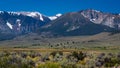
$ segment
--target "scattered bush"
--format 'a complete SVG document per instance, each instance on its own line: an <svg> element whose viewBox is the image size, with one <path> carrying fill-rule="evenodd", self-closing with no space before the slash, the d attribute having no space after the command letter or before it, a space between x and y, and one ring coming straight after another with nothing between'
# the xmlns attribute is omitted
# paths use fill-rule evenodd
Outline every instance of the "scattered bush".
<svg viewBox="0 0 120 68"><path fill-rule="evenodd" d="M78 59L79 60L83 60L86 56L86 54L81 51L78 52L74 51L73 53L72 51L72 56Z"/></svg>
<svg viewBox="0 0 120 68"><path fill-rule="evenodd" d="M38 68L61 68L61 67L58 63L51 62L47 63L38 65Z"/></svg>
<svg viewBox="0 0 120 68"><path fill-rule="evenodd" d="M50 53L48 53L44 55L39 53L40 52L34 51L19 51L11 52L5 51L1 51L0 54L0 68L9 68L7 67L12 68L99 68L103 67L103 68L105 67L109 68L116 67L120 66L120 53L116 54L111 53L105 54L107 53L96 54L95 56L91 54L85 53L81 51L76 51L70 52L66 54L65 52L64 55L62 51L54 51Z"/></svg>

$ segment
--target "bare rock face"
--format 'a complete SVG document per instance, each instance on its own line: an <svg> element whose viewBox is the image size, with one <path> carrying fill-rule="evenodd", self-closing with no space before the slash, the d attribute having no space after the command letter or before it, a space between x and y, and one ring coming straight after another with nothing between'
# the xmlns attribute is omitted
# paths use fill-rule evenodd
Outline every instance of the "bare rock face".
<svg viewBox="0 0 120 68"><path fill-rule="evenodd" d="M118 22L120 18L120 15L118 14L117 14L103 13L103 12L95 10L90 9L81 11L80 12L85 18L87 18L92 22L96 24L102 24L108 26L112 28L115 28L120 29L120 22ZM117 19L117 20L116 21L116 19Z"/></svg>
<svg viewBox="0 0 120 68"><path fill-rule="evenodd" d="M107 15L102 14L100 11L92 10L84 10L86 11L81 11L81 14L85 17L89 19L91 21L97 24L100 24Z"/></svg>

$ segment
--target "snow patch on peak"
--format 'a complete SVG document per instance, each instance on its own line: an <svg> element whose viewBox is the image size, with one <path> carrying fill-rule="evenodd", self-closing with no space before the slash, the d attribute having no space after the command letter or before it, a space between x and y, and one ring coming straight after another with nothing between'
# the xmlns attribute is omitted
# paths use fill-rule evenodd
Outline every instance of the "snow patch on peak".
<svg viewBox="0 0 120 68"><path fill-rule="evenodd" d="M28 16L34 17L38 15L37 14L33 12L29 13L27 13L27 17Z"/></svg>
<svg viewBox="0 0 120 68"><path fill-rule="evenodd" d="M23 15L24 15L32 17L36 17L38 15L42 15L38 12L18 12L21 13Z"/></svg>
<svg viewBox="0 0 120 68"><path fill-rule="evenodd" d="M13 14L20 15L20 13L18 12L8 12L9 14Z"/></svg>
<svg viewBox="0 0 120 68"><path fill-rule="evenodd" d="M9 28L12 29L14 28L12 26L14 25L11 25L7 20L7 23L6 23Z"/></svg>
<svg viewBox="0 0 120 68"><path fill-rule="evenodd" d="M40 15L40 20L44 21L44 20L41 14Z"/></svg>
<svg viewBox="0 0 120 68"><path fill-rule="evenodd" d="M4 13L4 11L0 11L0 13Z"/></svg>
<svg viewBox="0 0 120 68"><path fill-rule="evenodd" d="M54 16L47 17L51 20L54 20L63 15L59 13Z"/></svg>
<svg viewBox="0 0 120 68"><path fill-rule="evenodd" d="M19 19L17 19L16 22L20 28L21 24L20 22L22 21Z"/></svg>
<svg viewBox="0 0 120 68"><path fill-rule="evenodd" d="M42 21L44 21L43 16L41 13L37 12L29 12L21 11L19 12L9 12L7 13L11 14L15 15L13 14L21 15L19 14L26 16L33 17L33 18L37 17L38 18Z"/></svg>
<svg viewBox="0 0 120 68"><path fill-rule="evenodd" d="M63 15L59 13L55 15L57 16L58 17L62 16Z"/></svg>
<svg viewBox="0 0 120 68"><path fill-rule="evenodd" d="M40 17L40 20L43 21L44 21L43 16L41 13L37 12L19 12L23 15L25 15L31 17Z"/></svg>
<svg viewBox="0 0 120 68"><path fill-rule="evenodd" d="M49 20L54 20L58 18L56 16L52 16L47 18L51 19Z"/></svg>
<svg viewBox="0 0 120 68"><path fill-rule="evenodd" d="M87 9L90 11L91 11L99 13L100 11L92 9Z"/></svg>
<svg viewBox="0 0 120 68"><path fill-rule="evenodd" d="M101 11L95 10L93 11L98 12L99 12Z"/></svg>

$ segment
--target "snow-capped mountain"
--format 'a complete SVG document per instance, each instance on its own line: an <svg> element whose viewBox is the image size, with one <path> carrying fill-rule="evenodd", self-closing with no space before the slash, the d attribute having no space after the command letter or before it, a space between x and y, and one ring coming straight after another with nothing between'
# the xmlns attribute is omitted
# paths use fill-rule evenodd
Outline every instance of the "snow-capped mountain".
<svg viewBox="0 0 120 68"><path fill-rule="evenodd" d="M31 17L42 21L47 21L43 19L47 18L48 18L48 17L38 12L26 12L22 11L20 12L8 12L9 14L16 15L14 14L18 15L22 15Z"/></svg>
<svg viewBox="0 0 120 68"><path fill-rule="evenodd" d="M38 12L12 12L0 11L0 35L2 36L8 34L6 35L11 35L12 37L15 36L24 34L32 32L37 32L40 27L50 22L51 21L47 16L43 15Z"/></svg>
<svg viewBox="0 0 120 68"><path fill-rule="evenodd" d="M7 13L11 14L15 15L13 14L19 15L23 15L31 17L38 19L42 21L46 21L44 19L45 17L51 19L49 20L54 20L63 15L60 13L59 13L54 16L47 16L42 14L38 12L26 12L22 11L20 12L9 12ZM1 14L3 11L0 12Z"/></svg>
<svg viewBox="0 0 120 68"><path fill-rule="evenodd" d="M49 18L50 20L54 20L63 15L59 13L59 14L54 15L56 16L50 16Z"/></svg>

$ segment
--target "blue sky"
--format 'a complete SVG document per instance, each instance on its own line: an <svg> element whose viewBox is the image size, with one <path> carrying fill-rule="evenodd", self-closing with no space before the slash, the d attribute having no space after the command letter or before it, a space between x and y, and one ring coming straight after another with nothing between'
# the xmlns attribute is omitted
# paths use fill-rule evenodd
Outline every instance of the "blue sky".
<svg viewBox="0 0 120 68"><path fill-rule="evenodd" d="M120 13L120 0L0 0L0 10L3 11L37 11L43 14L47 15L51 16L49 15L54 15L58 13L64 13L78 11L85 9L92 9L99 10L104 12L119 13Z"/></svg>

